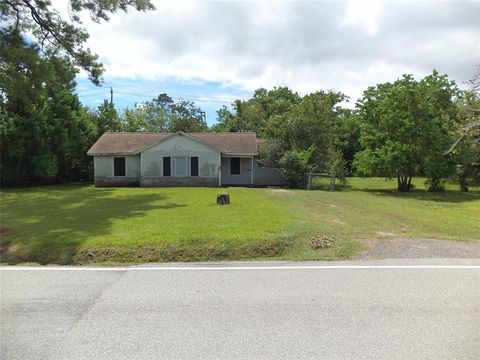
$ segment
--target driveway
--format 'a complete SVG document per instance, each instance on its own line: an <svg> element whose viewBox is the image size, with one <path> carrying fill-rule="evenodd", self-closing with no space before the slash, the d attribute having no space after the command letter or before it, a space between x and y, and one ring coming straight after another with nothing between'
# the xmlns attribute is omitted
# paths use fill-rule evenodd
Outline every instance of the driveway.
<svg viewBox="0 0 480 360"><path fill-rule="evenodd" d="M390 237L392 238L362 240L370 249L358 255L362 259L386 259L403 258L407 259L418 258L480 258L480 240L464 241L440 240L434 239L403 237Z"/></svg>
<svg viewBox="0 0 480 360"><path fill-rule="evenodd" d="M8 359L320 359L480 359L480 259L407 260L297 263L285 262L147 266L112 268L1 269L1 359Z"/></svg>

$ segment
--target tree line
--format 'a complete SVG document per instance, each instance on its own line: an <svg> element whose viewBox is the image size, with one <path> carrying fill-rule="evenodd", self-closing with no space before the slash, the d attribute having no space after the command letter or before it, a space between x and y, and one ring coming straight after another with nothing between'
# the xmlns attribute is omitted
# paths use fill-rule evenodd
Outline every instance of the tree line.
<svg viewBox="0 0 480 360"><path fill-rule="evenodd" d="M319 91L302 97L284 86L270 90L260 89L255 91L251 99L244 101L236 100L231 109L224 107L218 111L218 123L212 126L213 131L255 131L261 137L267 140L260 154L262 161L271 166L279 167L292 184L299 187L305 186L307 172L318 172L341 178L346 175L377 176L396 179L398 191L406 192L412 189L412 176L425 176L428 191L444 191L446 179L456 179L462 191L468 191L469 184L480 182L480 75L478 71L469 82L471 86L469 90L463 91L445 75L434 70L431 74L417 81L412 75L405 75L394 81L368 87L352 109L342 106L347 98L343 93L331 91Z"/></svg>
<svg viewBox="0 0 480 360"><path fill-rule="evenodd" d="M238 100L218 110L216 123L208 127L203 110L193 102L184 100L175 101L164 92L155 98L118 112L113 103L106 101L94 110L82 105L75 92L75 77L82 68L94 83L100 84L103 69L96 56L83 46L89 34L75 24L81 23L76 13L87 9L95 21L108 20L108 14L131 7L141 11L153 9L149 1L113 0L108 2L75 0L70 3L73 25L63 20L47 0L10 0L0 4L2 24L0 31L0 118L1 186L12 186L92 180L93 172L92 159L86 156L87 149L106 131L200 132L205 131L253 131L266 142L261 146L260 161L266 166L278 167L293 186L304 187L307 172L319 172L342 177L349 175L376 176L396 179L398 191L411 191L413 176L427 177L426 187L431 191L442 191L446 180L456 178L462 191L468 191L469 185L480 182L480 76L477 72L470 81L470 90L462 91L445 75L435 71L418 81L408 74L396 80L367 88L352 110L344 105L348 97L340 92L322 90L302 96L287 87L255 90L250 100Z"/></svg>

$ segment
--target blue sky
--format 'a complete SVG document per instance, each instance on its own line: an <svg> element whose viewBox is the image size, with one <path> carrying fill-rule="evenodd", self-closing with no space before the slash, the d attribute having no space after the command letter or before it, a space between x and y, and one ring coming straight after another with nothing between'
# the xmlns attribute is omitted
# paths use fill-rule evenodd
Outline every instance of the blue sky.
<svg viewBox="0 0 480 360"><path fill-rule="evenodd" d="M166 93L175 99L181 98L194 100L206 113L208 124L215 123L217 109L237 98L248 99L255 89L287 86L302 95L321 90L341 91L350 97L352 105L367 87L380 83L393 81L405 74L411 74L419 80L436 69L461 85L475 73L480 57L480 1L431 1L427 0L405 1L372 0L320 1L228 1L152 0L156 7L156 11L138 12L131 9L126 13L119 11L111 16L110 21L97 23L90 20L87 12L82 15L83 25L90 35L87 45L100 59L105 66L104 85L98 89L84 77L78 76L78 92L83 103L95 107L109 96L110 85L114 89L116 107L120 109L152 98L161 93ZM68 20L67 0L54 0L55 5Z"/></svg>
<svg viewBox="0 0 480 360"><path fill-rule="evenodd" d="M175 100L183 99L194 101L206 114L206 119L209 126L216 122L216 111L223 105L229 106L236 99L245 99L251 96L251 92L233 87L226 87L217 82L208 82L200 80L184 80L172 77L159 80L135 79L105 76L105 80L101 87L96 86L83 76L78 76L76 89L80 99L83 104L92 108L96 108L106 99L110 99L110 87L112 87L114 92L114 102L118 112L127 107L134 107L135 103L139 103L150 100L159 94L166 93Z"/></svg>

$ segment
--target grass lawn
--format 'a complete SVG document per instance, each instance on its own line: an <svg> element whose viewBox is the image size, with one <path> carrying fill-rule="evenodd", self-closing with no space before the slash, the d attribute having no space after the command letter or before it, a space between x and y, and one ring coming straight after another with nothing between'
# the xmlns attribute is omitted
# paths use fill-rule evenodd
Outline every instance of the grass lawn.
<svg viewBox="0 0 480 360"><path fill-rule="evenodd" d="M32 262L44 264L129 263L156 261L196 261L265 258L288 259L335 259L351 257L365 246L357 240L365 238L405 236L463 240L480 238L480 193L478 189L466 194L459 193L454 186L444 193L432 194L420 189L406 195L395 192L395 183L377 179L351 178L348 189L335 192L272 189L225 188L109 188L97 189L90 185L65 185L3 190L1 194L1 239L3 263L19 263ZM328 248L312 249L310 240L319 234L334 238L334 245ZM233 203L228 206L216 206L215 199L218 192L229 192ZM416 180L417 189L423 188L423 180Z"/></svg>

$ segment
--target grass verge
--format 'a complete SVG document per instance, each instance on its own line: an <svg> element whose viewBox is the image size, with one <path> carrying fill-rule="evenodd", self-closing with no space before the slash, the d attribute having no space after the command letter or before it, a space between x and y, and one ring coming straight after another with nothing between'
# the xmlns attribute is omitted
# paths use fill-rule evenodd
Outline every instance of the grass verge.
<svg viewBox="0 0 480 360"><path fill-rule="evenodd" d="M365 238L393 238L403 236L461 240L480 239L480 192L476 189L470 193L460 193L450 186L445 193L432 194L422 190L423 179L416 179L417 190L407 194L395 192L395 183L375 178L365 179L353 178L348 180L349 188L336 192L272 189L231 188L222 190L211 188L117 188L97 189L90 185L68 185L4 190L1 194L1 262L12 264L22 263L57 264L102 264L183 261L235 260L258 259L332 260L351 257L366 246L357 240ZM232 205L218 207L215 202L216 193L225 191L230 193ZM311 238L321 236L332 239L325 248L312 245Z"/></svg>

